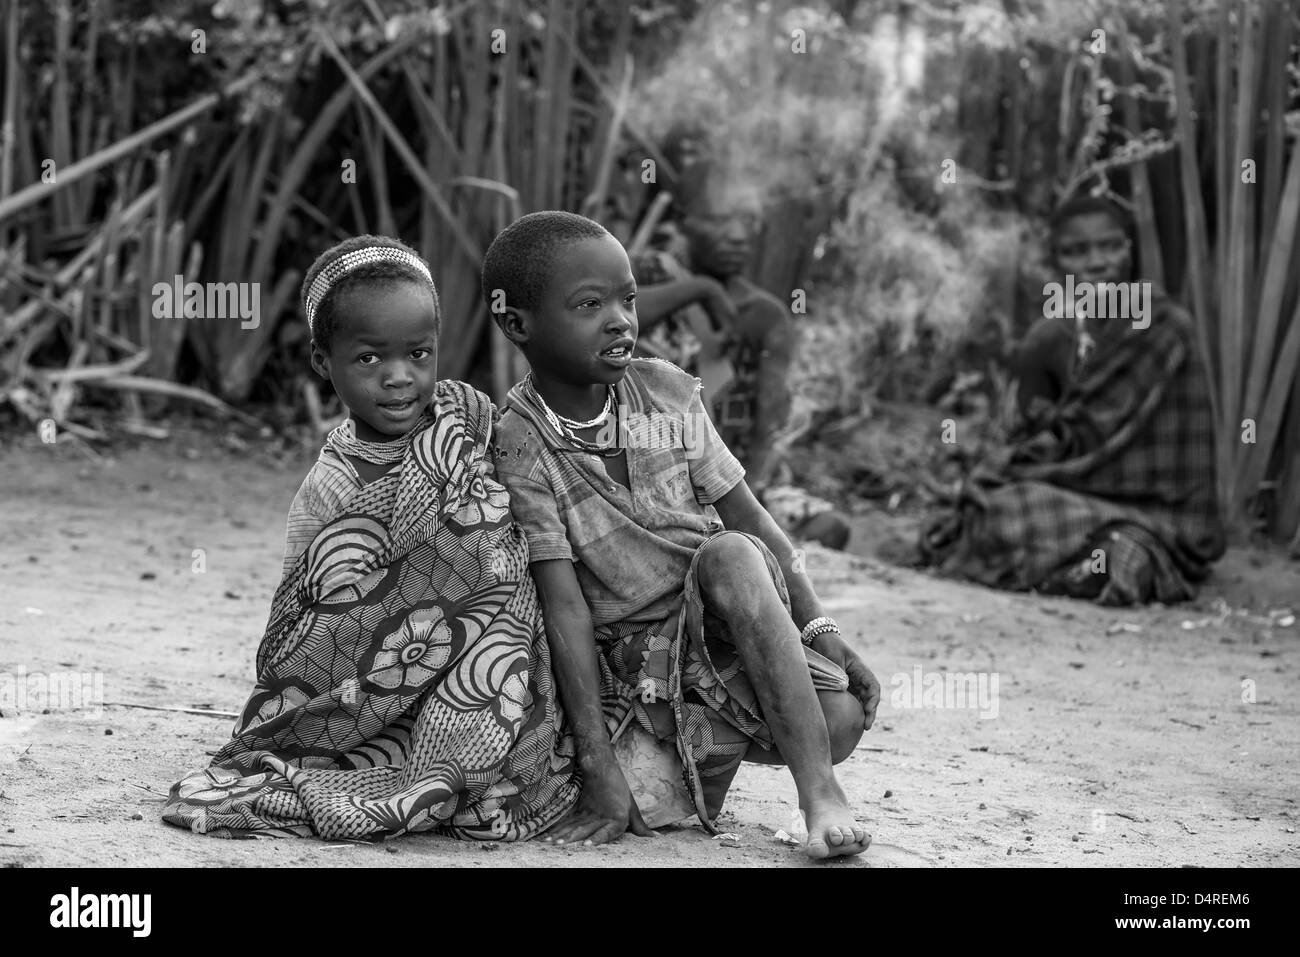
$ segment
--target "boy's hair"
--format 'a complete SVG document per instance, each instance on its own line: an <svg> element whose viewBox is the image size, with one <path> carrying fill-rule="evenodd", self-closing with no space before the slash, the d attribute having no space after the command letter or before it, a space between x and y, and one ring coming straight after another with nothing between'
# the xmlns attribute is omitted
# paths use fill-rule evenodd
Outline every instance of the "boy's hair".
<svg viewBox="0 0 1300 957"><path fill-rule="evenodd" d="M381 260L359 265L342 276L331 285L315 308L310 320L312 338L323 352L329 353L333 333L336 327L335 303L341 290L379 281L400 279L416 282L429 290L433 298L436 336L440 327L441 312L437 289L430 276L409 263ZM384 247L404 251L428 268L427 262L414 250L399 240L385 236L364 234L341 241L321 254L306 272L300 290L300 296L305 314L308 310L307 301L309 290L320 272L344 254L371 247Z"/></svg>
<svg viewBox="0 0 1300 957"><path fill-rule="evenodd" d="M1131 218L1126 210L1118 204L1103 196L1097 195L1084 194L1074 196L1057 207L1048 220L1049 234L1054 240L1068 220L1085 215L1100 214L1108 215L1124 232L1127 237L1131 234Z"/></svg>
<svg viewBox="0 0 1300 957"><path fill-rule="evenodd" d="M602 225L586 217L565 211L550 210L530 213L514 221L497 235L486 252L482 270L481 287L484 300L491 310L495 290L503 290L507 306L534 310L540 301L551 275L557 251L564 245L611 235Z"/></svg>

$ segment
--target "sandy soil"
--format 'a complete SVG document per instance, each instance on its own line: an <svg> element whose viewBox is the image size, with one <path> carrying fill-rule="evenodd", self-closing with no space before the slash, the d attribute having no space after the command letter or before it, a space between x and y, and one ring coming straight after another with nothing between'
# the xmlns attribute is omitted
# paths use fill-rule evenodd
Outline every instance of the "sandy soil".
<svg viewBox="0 0 1300 957"><path fill-rule="evenodd" d="M1300 864L1299 706L1294 695L1300 664L1300 626L1268 621L1269 609L1300 606L1300 564L1273 552L1236 550L1222 563L1195 606L1111 611L1065 600L998 593L887 565L873 555L909 531L909 521L876 513L858 519L853 556L812 550L807 563L828 606L881 680L885 692L878 723L838 773L876 840L864 858L835 866L1292 865ZM106 702L235 711L250 685L253 656L278 576L284 515L309 459L282 460L259 448L226 449L212 435L191 431L168 445L129 449L97 461L77 449L20 438L0 458L0 670L102 672ZM372 846L303 840L228 843L165 826L157 816L162 796L180 772L199 765L228 737L229 719L109 705L101 711L6 709L0 721L0 861L7 866L404 865L814 866L772 834L789 826L795 791L784 769L743 768L723 819L739 845L712 839L696 824L603 848L562 850L536 844L498 847L416 836ZM980 672L998 676L997 715L982 718L979 707L915 708L893 696L918 667L928 674ZM207 570L196 573L194 549L204 549ZM1234 614L1216 616L1213 600L1224 599Z"/></svg>

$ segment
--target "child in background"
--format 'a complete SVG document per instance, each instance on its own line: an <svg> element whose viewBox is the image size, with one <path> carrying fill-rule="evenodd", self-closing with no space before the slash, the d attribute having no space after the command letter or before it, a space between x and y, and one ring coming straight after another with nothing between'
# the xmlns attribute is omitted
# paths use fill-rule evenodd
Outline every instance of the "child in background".
<svg viewBox="0 0 1300 957"><path fill-rule="evenodd" d="M207 767L174 784L163 815L168 822L221 837L310 835L350 840L431 830L467 839L523 839L537 833L563 815L578 797L571 741L563 735L525 542L510 518L506 491L491 478L487 452L494 410L488 399L461 382L437 379L439 304L428 266L412 249L386 236L363 236L338 244L318 258L303 280L303 304L312 335L311 367L332 382L351 417L332 432L290 510L284 572L257 657L257 682L229 741Z"/></svg>
<svg viewBox="0 0 1300 957"><path fill-rule="evenodd" d="M790 766L808 831L807 852L815 858L861 853L871 838L853 816L831 766L848 756L874 718L880 686L826 617L806 575L795 569L791 544L743 481L744 470L722 442L703 408L699 381L666 361L631 358L637 337L636 286L624 248L597 223L567 212L539 212L521 218L496 237L484 260L483 291L504 334L523 350L532 371L511 392L497 430L497 471L528 541L560 692L576 740L583 792L575 811L548 833L547 841L601 843L627 832L649 834L610 742L634 720L642 730L676 748L695 809L710 831L741 759ZM615 422L654 421L652 432L673 441L620 440Z"/></svg>

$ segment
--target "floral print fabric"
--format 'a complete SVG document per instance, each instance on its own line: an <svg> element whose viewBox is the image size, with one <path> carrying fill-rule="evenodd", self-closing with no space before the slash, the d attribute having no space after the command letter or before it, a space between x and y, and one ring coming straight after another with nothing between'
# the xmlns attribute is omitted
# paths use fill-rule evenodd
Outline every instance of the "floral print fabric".
<svg viewBox="0 0 1300 957"><path fill-rule="evenodd" d="M490 475L485 456L493 410L487 398L460 382L440 382L431 425L413 435L399 467L356 492L343 513L325 525L280 584L257 656L257 681L229 740L207 768L189 773L173 786L162 816L167 822L219 837L304 836L359 839L431 830L465 839L525 839L548 827L573 805L579 790L572 740L564 731L524 537L510 517L507 492Z"/></svg>

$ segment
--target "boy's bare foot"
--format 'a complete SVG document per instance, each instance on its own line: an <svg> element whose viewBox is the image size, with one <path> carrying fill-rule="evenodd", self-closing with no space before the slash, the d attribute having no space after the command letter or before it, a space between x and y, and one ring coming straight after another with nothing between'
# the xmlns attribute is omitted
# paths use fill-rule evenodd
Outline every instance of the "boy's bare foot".
<svg viewBox="0 0 1300 957"><path fill-rule="evenodd" d="M838 856L847 856L863 853L871 843L871 836L863 826L855 820L844 799L832 799L820 801L810 801L804 812L808 834L804 850L812 859L825 859Z"/></svg>

